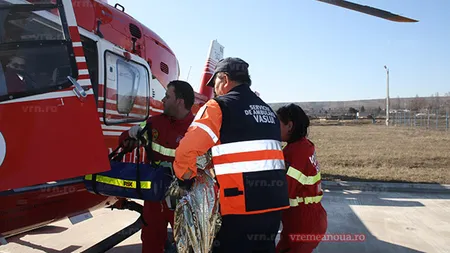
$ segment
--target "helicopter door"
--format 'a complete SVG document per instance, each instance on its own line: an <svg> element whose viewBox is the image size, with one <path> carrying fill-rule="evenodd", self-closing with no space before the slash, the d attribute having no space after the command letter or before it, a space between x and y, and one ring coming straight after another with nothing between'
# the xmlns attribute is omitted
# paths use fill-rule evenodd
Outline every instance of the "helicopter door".
<svg viewBox="0 0 450 253"><path fill-rule="evenodd" d="M41 0L37 1L11 0L0 0L0 191L18 188L91 174L109 170L108 150L105 146L99 118L77 24L71 0Z"/></svg>

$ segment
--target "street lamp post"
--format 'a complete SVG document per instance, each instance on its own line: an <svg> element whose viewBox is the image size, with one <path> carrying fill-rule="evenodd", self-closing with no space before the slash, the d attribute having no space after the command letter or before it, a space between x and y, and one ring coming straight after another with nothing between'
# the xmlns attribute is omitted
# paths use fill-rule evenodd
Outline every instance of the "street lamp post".
<svg viewBox="0 0 450 253"><path fill-rule="evenodd" d="M387 74L387 88L386 105L386 126L389 126L389 68L388 70L387 66L384 66L385 70L386 68Z"/></svg>

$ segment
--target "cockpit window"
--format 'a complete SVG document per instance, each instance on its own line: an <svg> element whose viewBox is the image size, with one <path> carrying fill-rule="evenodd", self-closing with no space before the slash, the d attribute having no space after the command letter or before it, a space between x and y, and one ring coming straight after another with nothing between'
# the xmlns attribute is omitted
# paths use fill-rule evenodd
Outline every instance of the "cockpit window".
<svg viewBox="0 0 450 253"><path fill-rule="evenodd" d="M0 101L56 90L70 85L66 76L76 77L76 63L73 55L71 42L67 40L62 24L57 5L54 4L56 0L35 1L35 5L25 1L0 0Z"/></svg>
<svg viewBox="0 0 450 253"><path fill-rule="evenodd" d="M17 49L0 49L0 100L8 99L6 96L10 99L18 95L33 91L37 92L46 90L50 87L67 84L67 76L72 76L72 68L71 68L66 47L61 45L55 45L51 46L39 46L31 48Z"/></svg>
<svg viewBox="0 0 450 253"><path fill-rule="evenodd" d="M18 7L18 5L11 5L8 1L0 0L0 43L22 42L29 41L56 40L65 40L65 38L57 8L50 8L46 10L42 10L32 11L33 7ZM26 4L31 6L31 4Z"/></svg>

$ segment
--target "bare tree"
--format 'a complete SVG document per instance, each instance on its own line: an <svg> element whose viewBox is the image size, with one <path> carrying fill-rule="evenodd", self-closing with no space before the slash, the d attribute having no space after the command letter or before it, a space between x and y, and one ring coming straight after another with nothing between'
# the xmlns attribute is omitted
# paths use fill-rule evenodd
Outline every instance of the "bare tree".
<svg viewBox="0 0 450 253"><path fill-rule="evenodd" d="M425 99L416 95L416 97L415 98L411 100L410 105L410 110L415 111L419 111L427 107L427 104Z"/></svg>
<svg viewBox="0 0 450 253"><path fill-rule="evenodd" d="M436 92L433 102L433 109L439 109L441 106L439 94L439 92Z"/></svg>
<svg viewBox="0 0 450 253"><path fill-rule="evenodd" d="M398 97L394 100L396 101L393 101L392 109L396 109L397 110L401 108L401 101L399 96L396 96Z"/></svg>

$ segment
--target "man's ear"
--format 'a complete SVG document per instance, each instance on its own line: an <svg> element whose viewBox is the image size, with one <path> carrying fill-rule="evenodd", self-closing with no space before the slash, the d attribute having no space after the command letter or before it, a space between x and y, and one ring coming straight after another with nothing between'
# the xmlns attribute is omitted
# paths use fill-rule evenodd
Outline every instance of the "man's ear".
<svg viewBox="0 0 450 253"><path fill-rule="evenodd" d="M224 74L223 77L222 82L224 83L223 86L226 89L224 90L229 90L232 84L230 78L229 80L229 76L226 74Z"/></svg>
<svg viewBox="0 0 450 253"><path fill-rule="evenodd" d="M177 105L183 107L184 107L184 99L180 98L181 99L177 99Z"/></svg>
<svg viewBox="0 0 450 253"><path fill-rule="evenodd" d="M228 84L230 82L228 74L224 74L223 77L224 82L226 82Z"/></svg>

